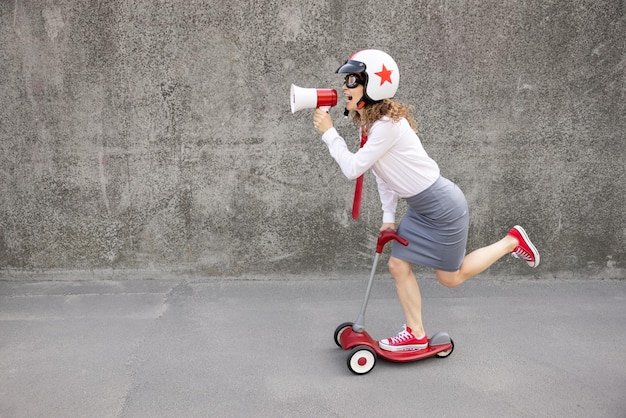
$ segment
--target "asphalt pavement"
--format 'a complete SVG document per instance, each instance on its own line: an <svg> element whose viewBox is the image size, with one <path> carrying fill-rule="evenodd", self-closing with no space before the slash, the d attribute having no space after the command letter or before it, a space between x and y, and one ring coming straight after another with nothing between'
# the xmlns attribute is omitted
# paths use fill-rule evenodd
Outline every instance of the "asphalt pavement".
<svg viewBox="0 0 626 418"><path fill-rule="evenodd" d="M455 289L444 288L433 278L420 279L427 332L447 331L455 342L454 352L448 358L432 358L409 363L392 363L379 359L371 373L356 376L347 367L347 353L336 346L332 336L338 324L355 319L361 304L368 274L294 277L194 278L111 280L0 281L0 418L43 417L553 417L626 417L626 280L544 280L475 278ZM395 335L404 323L391 279L383 274L375 280L365 320L368 332L377 339Z"/></svg>

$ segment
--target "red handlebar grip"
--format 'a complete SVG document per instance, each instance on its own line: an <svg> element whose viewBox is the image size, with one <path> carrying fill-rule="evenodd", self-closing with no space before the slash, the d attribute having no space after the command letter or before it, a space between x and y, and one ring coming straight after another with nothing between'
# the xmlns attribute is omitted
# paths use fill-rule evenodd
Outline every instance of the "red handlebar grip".
<svg viewBox="0 0 626 418"><path fill-rule="evenodd" d="M401 245L408 246L408 240L398 235L396 231L392 229L388 229L381 232L378 237L376 251L378 254L382 253L384 247L389 241L394 240L398 241Z"/></svg>

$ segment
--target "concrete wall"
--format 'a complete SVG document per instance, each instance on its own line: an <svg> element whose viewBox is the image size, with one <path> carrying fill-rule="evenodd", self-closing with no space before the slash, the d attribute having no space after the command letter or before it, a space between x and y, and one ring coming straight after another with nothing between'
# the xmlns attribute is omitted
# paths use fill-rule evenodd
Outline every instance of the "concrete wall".
<svg viewBox="0 0 626 418"><path fill-rule="evenodd" d="M472 209L469 251L498 239L516 222L525 226L542 252L542 266L534 271L507 256L487 273L544 277L623 277L626 266L626 147L625 132L626 2L622 0L465 0L364 2L360 1L76 0L2 0L0 6L0 268L5 279L24 274L77 271L104 275L125 274L129 271L223 275L361 272L370 267L381 214L372 174L367 175L362 216L356 223L349 218L353 183L343 177L311 124L312 111L289 113L289 85L340 88L341 78L333 72L354 51L369 47L383 49L395 57L403 74L398 99L414 106L425 148L440 164L444 175L456 181L465 191ZM340 132L356 147L357 131L337 107L331 111Z"/></svg>

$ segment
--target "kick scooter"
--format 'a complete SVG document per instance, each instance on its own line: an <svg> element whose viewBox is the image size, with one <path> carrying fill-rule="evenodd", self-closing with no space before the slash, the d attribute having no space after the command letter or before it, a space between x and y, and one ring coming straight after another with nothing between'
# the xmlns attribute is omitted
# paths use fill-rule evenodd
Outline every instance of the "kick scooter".
<svg viewBox="0 0 626 418"><path fill-rule="evenodd" d="M444 332L438 332L431 337L427 348L416 350L409 350L393 352L381 349L377 340L373 339L365 330L364 323L364 317L379 257L386 243L393 240L407 247L408 241L400 236L391 228L380 233L378 237L375 256L369 279L365 296L360 312L355 322L346 322L339 325L336 329L334 335L335 343L344 350L350 350L347 360L348 369L356 374L362 375L371 371L374 367L378 356L393 362L407 362L435 356L443 358L448 356L453 352L454 344L449 335Z"/></svg>

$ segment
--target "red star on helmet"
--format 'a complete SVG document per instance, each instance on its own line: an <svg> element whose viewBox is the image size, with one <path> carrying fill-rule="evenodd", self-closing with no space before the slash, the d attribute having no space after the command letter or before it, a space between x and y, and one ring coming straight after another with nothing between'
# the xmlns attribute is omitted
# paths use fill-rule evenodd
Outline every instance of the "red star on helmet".
<svg viewBox="0 0 626 418"><path fill-rule="evenodd" d="M380 85L383 85L386 81L390 83L391 84L393 84L391 78L391 74L394 70L389 70L385 67L384 63L382 66L382 70L379 72L374 73L379 76L381 79Z"/></svg>

